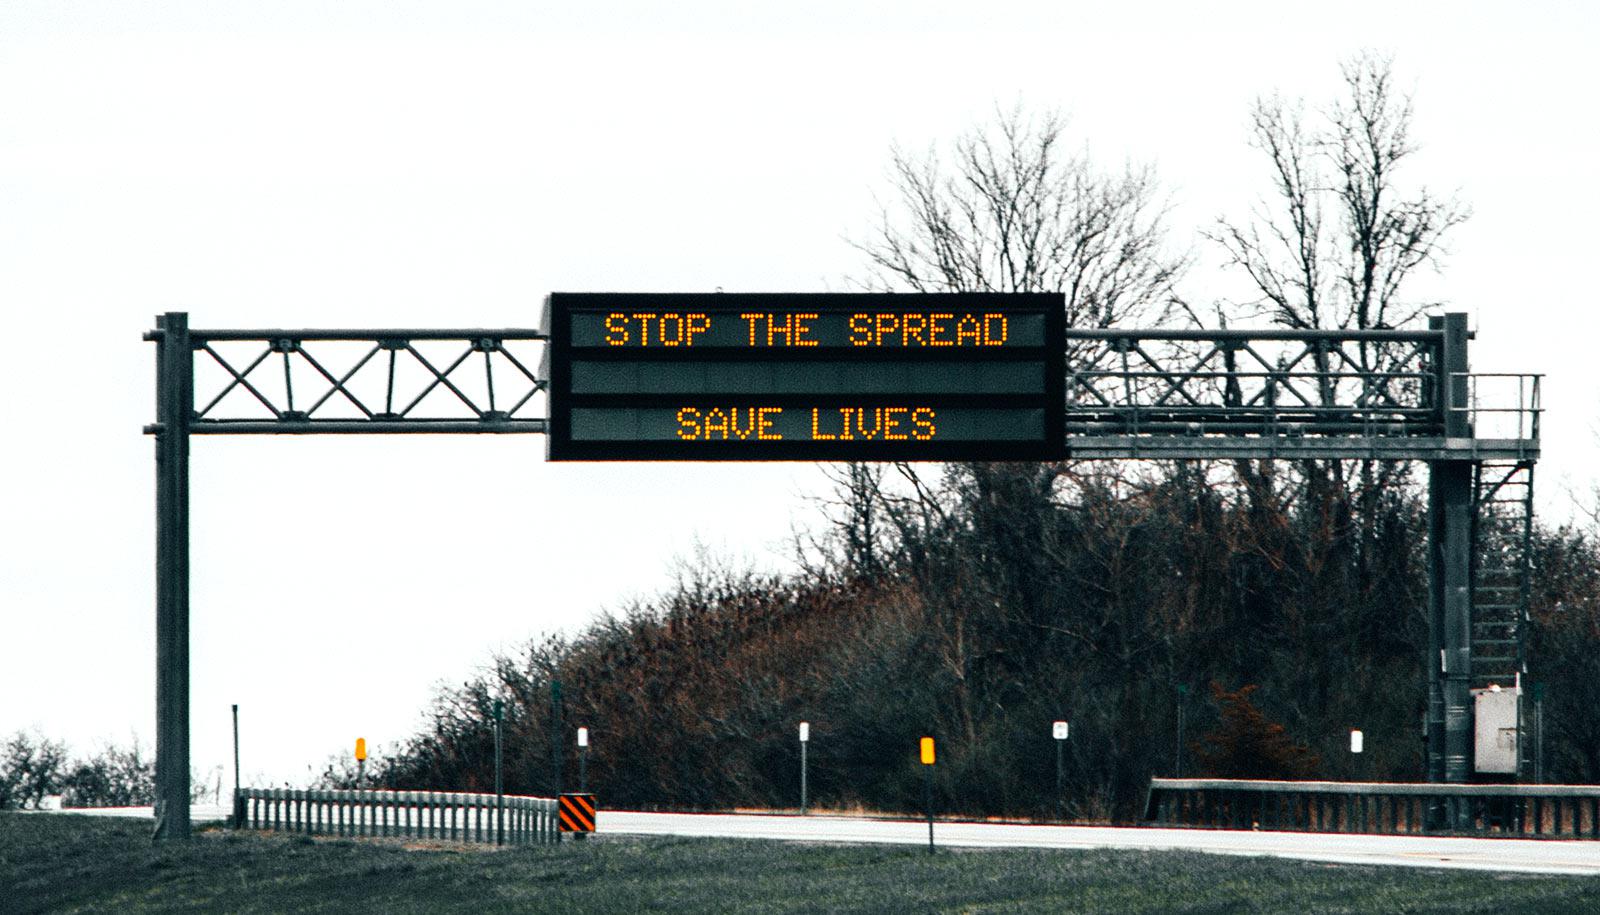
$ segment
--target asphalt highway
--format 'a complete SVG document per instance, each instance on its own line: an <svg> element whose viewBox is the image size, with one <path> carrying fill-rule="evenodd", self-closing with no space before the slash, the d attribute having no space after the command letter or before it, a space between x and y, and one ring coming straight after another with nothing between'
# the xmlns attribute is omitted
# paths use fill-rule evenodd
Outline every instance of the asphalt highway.
<svg viewBox="0 0 1600 915"><path fill-rule="evenodd" d="M1577 875L1600 875L1600 841L1561 839L1516 839L1335 834L1187 829L1032 825L935 821L934 844L945 847L1176 850L1247 856L1267 856L1329 863L1402 866ZM825 815L675 814L600 810L596 830L601 834L698 836L855 844L925 844L929 840L926 820L896 820ZM65 811L72 814L152 818L151 807ZM221 821L226 813L222 806L198 805L191 810L195 823Z"/></svg>
<svg viewBox="0 0 1600 915"><path fill-rule="evenodd" d="M1359 835L1186 829L1027 825L935 821L934 843L945 847L1180 850L1219 854L1276 857L1344 864L1389 865L1577 875L1600 875L1600 841ZM929 840L926 820L890 820L824 816L662 814L601 810L598 815L597 832L604 834L711 836L817 842L923 844Z"/></svg>

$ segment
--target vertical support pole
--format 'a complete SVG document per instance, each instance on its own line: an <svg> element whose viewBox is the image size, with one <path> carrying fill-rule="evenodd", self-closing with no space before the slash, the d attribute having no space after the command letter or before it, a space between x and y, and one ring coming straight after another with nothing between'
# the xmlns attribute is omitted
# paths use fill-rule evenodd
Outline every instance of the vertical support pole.
<svg viewBox="0 0 1600 915"><path fill-rule="evenodd" d="M1463 783L1469 780L1473 732L1470 688L1472 619L1471 588L1473 460L1435 460L1429 463L1429 573L1430 627L1428 729L1428 779L1434 782ZM1430 328L1445 332L1436 365L1442 423L1445 439L1471 439L1472 433L1467 398L1468 349L1466 315L1454 313L1430 318Z"/></svg>
<svg viewBox="0 0 1600 915"><path fill-rule="evenodd" d="M1436 462L1430 470L1430 500L1431 558L1437 569L1429 578L1438 583L1433 598L1433 615L1437 623L1439 654L1432 660L1439 667L1440 699L1442 718L1440 781L1462 784L1468 780L1472 736L1472 714L1470 688L1471 663L1470 540L1471 516L1471 463L1462 461Z"/></svg>
<svg viewBox="0 0 1600 915"><path fill-rule="evenodd" d="M1425 777L1429 783L1444 782L1444 706L1443 691L1444 645L1442 633L1442 583L1438 544L1441 537L1438 486L1434 475L1439 462L1428 462L1429 501L1428 506L1429 544L1427 569L1428 621L1428 639L1423 666L1427 674L1427 706L1424 719ZM1434 391L1440 413L1441 429L1448 426L1448 385L1442 383L1445 361L1443 345L1435 351L1433 381L1429 386ZM1442 316L1428 316L1429 330L1442 330ZM1432 815L1427 817L1427 828L1437 828ZM1427 804L1431 811L1436 805L1431 801Z"/></svg>
<svg viewBox="0 0 1600 915"><path fill-rule="evenodd" d="M495 843L498 846L503 845L504 833L504 798L502 768L502 740L504 709L503 700L495 699L493 705L495 751L495 782L496 804Z"/></svg>
<svg viewBox="0 0 1600 915"><path fill-rule="evenodd" d="M502 845L504 838L504 794L502 772L502 723L497 719L495 724L496 816L496 845Z"/></svg>
<svg viewBox="0 0 1600 915"><path fill-rule="evenodd" d="M242 828L243 820L241 799L239 748L238 703L232 705L232 729L233 733L234 791L235 828Z"/></svg>
<svg viewBox="0 0 1600 915"><path fill-rule="evenodd" d="M189 664L189 431L192 408L193 355L185 312L170 312L157 318L158 334L156 455L157 459L156 654L156 703L155 840L184 840L190 837Z"/></svg>

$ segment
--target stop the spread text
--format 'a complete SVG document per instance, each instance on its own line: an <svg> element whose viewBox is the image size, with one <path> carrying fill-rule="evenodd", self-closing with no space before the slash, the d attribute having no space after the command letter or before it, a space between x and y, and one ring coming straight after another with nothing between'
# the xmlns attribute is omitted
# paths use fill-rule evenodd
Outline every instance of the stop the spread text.
<svg viewBox="0 0 1600 915"><path fill-rule="evenodd" d="M588 316L602 321L597 343L610 347L683 347L706 346L759 348L780 347L929 347L999 347L1022 344L1013 340L1010 315L991 312L886 311L845 313L793 312L758 312L720 313L710 312L616 311ZM581 339L591 336L580 329L575 336Z"/></svg>

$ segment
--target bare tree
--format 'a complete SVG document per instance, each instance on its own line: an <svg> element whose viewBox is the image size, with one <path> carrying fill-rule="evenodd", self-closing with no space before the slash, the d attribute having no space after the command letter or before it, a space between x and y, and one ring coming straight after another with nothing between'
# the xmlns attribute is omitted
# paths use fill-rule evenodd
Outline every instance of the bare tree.
<svg viewBox="0 0 1600 915"><path fill-rule="evenodd" d="M1252 143L1269 159L1274 193L1253 208L1249 222L1222 220L1209 236L1225 250L1229 264L1241 268L1259 296L1247 305L1262 307L1272 322L1293 328L1390 328L1411 322L1433 303L1404 298L1402 290L1421 268L1440 266L1445 235L1470 215L1455 199L1434 197L1424 186L1408 192L1401 182L1400 169L1418 148L1411 136L1413 109L1410 96L1396 88L1391 59L1363 52L1341 66L1345 94L1310 124L1301 103L1287 103L1276 96L1258 99L1251 111Z"/></svg>
<svg viewBox="0 0 1600 915"><path fill-rule="evenodd" d="M1064 119L1055 113L1027 114L1019 106L959 135L948 147L916 155L899 148L892 151L890 197L875 231L855 246L868 258L867 288L927 292L1060 292L1069 327L1101 327L1162 320L1188 259L1167 249L1165 203L1152 167L1128 165L1116 172L1095 167L1085 148L1070 145ZM1064 468L1055 464L975 465L951 465L942 485L928 485L914 468L901 466L902 484L886 490L881 479L851 468L836 485L849 517L833 519L837 538L861 542L867 519L886 519L897 565L921 587L928 644L949 681L954 731L976 741L977 721L1003 700L970 686L1012 661L1000 645L1020 626L1037 626L1057 611L1041 603L1041 582L1048 574L1055 492ZM959 567L940 567L947 543L961 543Z"/></svg>
<svg viewBox="0 0 1600 915"><path fill-rule="evenodd" d="M896 147L891 156L893 204L883 209L880 225L868 241L855 243L872 264L866 286L885 290L942 291L1062 292L1065 297L1068 326L1105 327L1138 317L1152 317L1166 306L1187 262L1166 252L1164 209L1153 169L1144 165L1109 174L1094 168L1086 152L1067 150L1064 120L1057 114L1026 115L1018 108L956 138L948 163L933 149L920 158Z"/></svg>
<svg viewBox="0 0 1600 915"><path fill-rule="evenodd" d="M1187 266L1187 256L1168 251L1165 207L1153 167L1128 165L1119 172L1100 171L1084 149L1069 149L1064 118L1055 113L1027 114L1018 106L956 137L945 159L936 147L919 157L897 147L891 154L891 203L883 208L877 230L855 246L869 259L869 274L860 282L868 288L930 292L1058 292L1064 295L1065 320L1069 327L1105 327L1132 322L1161 320L1174 298L1174 288ZM913 473L906 473L914 493L927 493Z"/></svg>
<svg viewBox="0 0 1600 915"><path fill-rule="evenodd" d="M1420 271L1441 267L1446 235L1470 216L1466 206L1405 181L1405 169L1418 147L1412 136L1412 97L1397 87L1391 58L1364 51L1341 64L1342 94L1325 109L1308 113L1303 102L1286 102L1277 96L1257 99L1251 110L1252 143L1268 160L1273 192L1255 204L1247 221L1220 220L1208 236L1224 250L1228 264L1241 270L1254 294L1253 299L1218 306L1218 317L1263 315L1275 324L1298 329L1381 329L1402 327L1436 304L1409 294ZM1352 478L1344 461L1302 462L1303 494L1317 520L1304 533L1330 550L1352 545L1360 553L1358 586L1364 591L1377 587L1382 558L1377 545L1384 500L1410 471L1405 464L1360 461ZM1422 367L1419 350L1364 342L1347 347L1340 357L1321 351L1312 356L1321 404L1328 407L1413 384ZM1251 495L1276 499L1258 472L1240 462L1235 469Z"/></svg>
<svg viewBox="0 0 1600 915"><path fill-rule="evenodd" d="M889 528L885 517L886 497L883 491L884 468L882 464L848 462L821 465L831 485L831 493L814 498L822 511L824 526L822 534L796 530L794 537L797 558L802 568L815 578L873 576L884 572Z"/></svg>
<svg viewBox="0 0 1600 915"><path fill-rule="evenodd" d="M1435 303L1404 297L1403 290L1420 269L1440 267L1445 235L1469 216L1467 208L1453 199L1435 197L1424 187L1405 190L1398 173L1417 148L1411 136L1413 109L1410 96L1396 89L1391 59L1363 51L1341 65L1345 93L1316 118L1308 119L1302 102L1288 103L1278 97L1258 98L1251 110L1252 144L1268 158L1273 194L1255 205L1246 223L1222 219L1208 236L1225 250L1228 264L1240 268L1257 294L1254 300L1219 309L1218 319L1226 324L1227 312L1262 312L1274 323L1297 329L1379 329L1405 326ZM1352 348L1358 371L1398 375L1421 366L1400 364L1414 354L1364 343ZM1334 405L1338 396L1330 356L1320 353L1313 358L1324 405ZM1370 483L1371 467L1364 467L1362 478Z"/></svg>

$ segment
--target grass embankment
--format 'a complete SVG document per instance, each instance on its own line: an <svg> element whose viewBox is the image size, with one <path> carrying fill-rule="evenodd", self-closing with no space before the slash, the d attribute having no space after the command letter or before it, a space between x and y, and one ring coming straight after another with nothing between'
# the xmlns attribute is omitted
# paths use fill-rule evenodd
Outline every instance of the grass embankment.
<svg viewBox="0 0 1600 915"><path fill-rule="evenodd" d="M348 912L735 912L1070 911L1147 913L1254 912L1600 912L1600 879L1322 865L1184 853L1035 850L958 851L886 846L854 847L729 840L605 837L585 843L509 850L296 837L204 831L187 845L151 845L148 822L0 813L0 912L116 911Z"/></svg>

